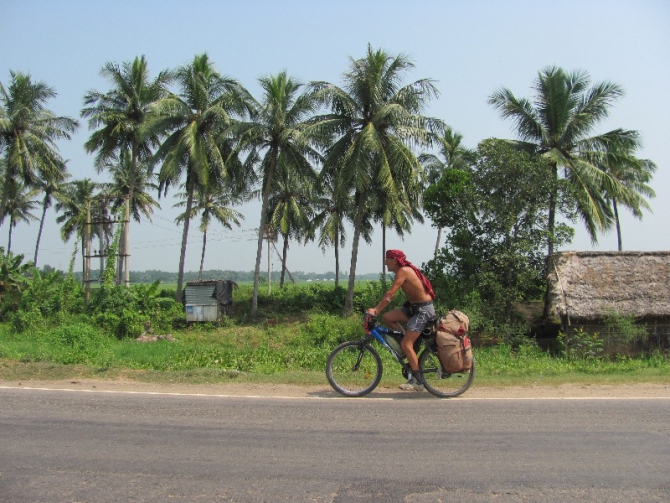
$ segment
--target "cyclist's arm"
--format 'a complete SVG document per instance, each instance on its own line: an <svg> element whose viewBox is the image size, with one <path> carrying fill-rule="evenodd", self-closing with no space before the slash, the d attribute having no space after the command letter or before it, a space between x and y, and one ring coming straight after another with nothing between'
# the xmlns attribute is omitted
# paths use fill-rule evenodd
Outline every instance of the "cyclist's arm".
<svg viewBox="0 0 670 503"><path fill-rule="evenodd" d="M401 268L396 274L394 281L392 285L375 308L369 309L368 311L370 314L377 315L386 307L390 304L397 291L401 288L407 277L407 273L404 268Z"/></svg>

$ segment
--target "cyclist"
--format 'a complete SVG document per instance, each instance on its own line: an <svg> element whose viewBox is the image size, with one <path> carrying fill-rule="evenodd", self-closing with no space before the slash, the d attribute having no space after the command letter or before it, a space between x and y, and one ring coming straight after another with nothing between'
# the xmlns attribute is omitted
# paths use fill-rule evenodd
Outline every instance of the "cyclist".
<svg viewBox="0 0 670 503"><path fill-rule="evenodd" d="M390 328L402 328L399 323L406 323L406 331L401 342L401 347L407 358L412 371L407 383L402 384L399 389L408 390L423 391L423 379L419 371L418 358L414 350L414 344L430 319L435 317L435 310L432 302L435 296L433 289L429 281L418 268L409 262L403 252L399 250L387 250L385 257L385 264L389 271L395 273L394 282L376 307L368 309L367 312L375 316L391 303L393 297L400 288L408 299L402 308L389 311L383 315L383 323Z"/></svg>

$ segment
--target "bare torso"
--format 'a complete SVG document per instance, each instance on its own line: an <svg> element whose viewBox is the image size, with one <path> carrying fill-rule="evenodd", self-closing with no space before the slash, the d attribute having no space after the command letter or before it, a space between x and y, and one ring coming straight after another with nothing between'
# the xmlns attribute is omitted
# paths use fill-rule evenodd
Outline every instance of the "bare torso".
<svg viewBox="0 0 670 503"><path fill-rule="evenodd" d="M428 302L432 300L432 298L428 293L412 268L406 266L400 268L396 273L396 277L391 290L397 291L396 285L400 287L404 293L408 301L414 304Z"/></svg>

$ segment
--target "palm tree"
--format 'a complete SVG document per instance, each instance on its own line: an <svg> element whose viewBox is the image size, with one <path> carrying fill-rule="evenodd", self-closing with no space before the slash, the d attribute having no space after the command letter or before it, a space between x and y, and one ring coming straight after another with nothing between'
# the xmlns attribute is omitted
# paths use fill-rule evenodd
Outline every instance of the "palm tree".
<svg viewBox="0 0 670 503"><path fill-rule="evenodd" d="M216 181L228 178L231 174L227 169L227 163L231 154L230 144L223 136L225 129L230 123L229 113L243 114L249 97L247 91L234 79L223 76L216 71L207 54L194 56L192 63L180 67L174 75L180 87L180 95L172 95L155 103L156 118L149 130L162 132L168 135L154 156L163 162L159 174L159 192L166 194L169 188L185 177L186 203L178 276L176 300L181 301L186 247L195 191L197 187L205 187Z"/></svg>
<svg viewBox="0 0 670 503"><path fill-rule="evenodd" d="M280 156L276 175L273 182L274 188L268 204L268 222L271 227L280 233L283 239L282 262L282 268L280 280L280 288L283 288L287 266L287 255L290 237L300 240L309 238L314 211L312 204L317 174L312 170L306 170L302 172L293 169L283 156Z"/></svg>
<svg viewBox="0 0 670 503"><path fill-rule="evenodd" d="M332 177L327 177L320 182L320 192L315 192L314 206L317 212L313 220L312 231L320 230L318 241L320 247L325 253L326 247L333 246L335 259L335 287L339 287L339 276L340 268L339 249L346 244L346 222L354 220L351 210L353 206L353 198L349 191L349 187L340 187Z"/></svg>
<svg viewBox="0 0 670 503"><path fill-rule="evenodd" d="M199 230L203 233L202 250L198 280L202 280L207 239L207 233L211 223L214 221L218 222L224 227L231 230L233 224L239 227L245 216L233 208L229 205L243 203L245 199L243 196L235 196L225 187L221 185L213 185L211 184L205 187L198 187L194 195L190 214L189 218L193 218L200 213L201 216ZM183 223L187 217L185 212L177 216L176 223ZM184 200L174 205L176 207L182 207L187 204ZM182 194L187 200L188 194Z"/></svg>
<svg viewBox="0 0 670 503"><path fill-rule="evenodd" d="M419 209L421 206L420 199L421 191L417 179L407 181L414 182L414 186L402 187L402 193L395 195L388 195L382 192L372 201L372 211L375 221L380 222L382 229L382 256L381 270L384 275L384 260L386 249L386 232L389 227L402 239L404 239L405 232L411 232L415 218L419 223L423 223L423 216Z"/></svg>
<svg viewBox="0 0 670 503"><path fill-rule="evenodd" d="M467 169L474 161L474 151L463 146L463 135L455 131L451 127L446 126L443 134L436 139L437 153L425 153L420 155L419 159L423 166L426 173L426 181L428 185L436 184L440 179L443 173L449 169ZM438 227L437 237L434 254L436 257L439 249L443 227Z"/></svg>
<svg viewBox="0 0 670 503"><path fill-rule="evenodd" d="M560 68L551 66L541 71L533 86L536 94L534 100L518 99L507 89L503 88L495 92L489 99L489 103L499 110L504 119L513 119L520 141L516 142L518 146L547 159L552 167L548 175L557 180L561 178L560 170L571 192L573 200L593 242L597 242L597 232L611 227L613 216L610 207L603 196L604 192L618 192L621 184L608 173L598 168L596 161L611 149L635 149L639 147L638 132L620 129L616 129L600 135L590 136L596 125L607 116L611 105L623 95L623 90L616 84L609 82L600 83L590 87L590 78L586 72L580 71L569 73ZM559 196L558 189L549 194L548 230L549 234L548 255L553 255L555 222Z"/></svg>
<svg viewBox="0 0 670 503"><path fill-rule="evenodd" d="M111 208L114 213L118 212L129 198L130 217L137 222L141 222L143 216L150 221L155 208L160 209L160 204L148 192L158 190L158 185L155 181L157 176L152 172L150 164L142 161L138 166L133 167L130 153L125 150L120 153L120 159L106 163L105 170L112 176L112 182L101 185L105 196L111 198Z"/></svg>
<svg viewBox="0 0 670 503"><path fill-rule="evenodd" d="M143 217L150 221L155 208L161 209L159 203L149 194L149 190L157 190L156 175L152 172L151 165L148 161L141 161L133 166L131 153L127 150L121 150L118 157L107 159L101 169L111 174L112 182L101 184L102 191L100 204L91 209L97 214L95 220L103 223L94 227L93 231L100 240L100 246L101 272L104 267L104 258L113 234L111 223L128 201L128 217L139 224ZM127 251L118 256L117 277L117 284L121 284L124 280L123 273L124 256ZM124 230L127 230L127 223L123 222Z"/></svg>
<svg viewBox="0 0 670 503"><path fill-rule="evenodd" d="M153 153L153 149L159 145L159 135L147 133L146 127L151 115L151 105L168 94L167 87L171 80L170 72L163 71L153 80L149 77L148 64L144 56L134 58L132 63L126 62L121 65L111 62L106 63L99 73L112 84L112 89L105 93L94 91L87 92L84 98L85 107L81 111L81 116L88 119L90 129L96 129L85 144L86 150L90 153L97 152L95 164L98 173L109 166L110 160L119 159L122 151L130 152L131 162L128 192L131 202L134 197L136 174L139 162L149 160ZM128 223L125 228L123 236L124 263L127 283L129 272L128 256L130 248Z"/></svg>
<svg viewBox="0 0 670 503"><path fill-rule="evenodd" d="M259 79L263 94L262 102L253 101L253 110L250 121L233 124L232 132L246 148L250 149L249 158L255 161L262 178L262 199L261 214L258 232L258 242L254 278L254 286L251 309L248 316L253 317L257 314L259 281L264 232L267 227L268 206L274 183L273 179L281 156L298 172L307 172L313 169L309 160L318 162L320 158L312 143L318 138L318 131L307 128L308 121L313 117L318 105L313 95L308 92L300 94L302 84L292 79L284 71L274 76L263 77Z"/></svg>
<svg viewBox="0 0 670 503"><path fill-rule="evenodd" d="M56 141L71 138L70 134L78 127L77 121L63 116L57 116L46 107L48 101L56 96L56 91L42 82L33 82L29 74L10 72L10 83L7 88L0 83L0 146L4 149L6 162L5 171L5 179L19 181L26 187L33 187L38 178L47 179L57 178L65 172L65 165L58 152ZM5 184L0 199L0 224L6 213L5 209L9 198L10 184Z"/></svg>
<svg viewBox="0 0 670 503"><path fill-rule="evenodd" d="M12 236L12 232L19 222L29 223L38 219L31 212L37 207L38 203L34 198L38 193L38 189L31 189L27 187L19 180L5 180L5 192L9 195L4 214L0 215L1 218L9 217L9 227L7 253L11 253Z"/></svg>
<svg viewBox="0 0 670 503"><path fill-rule="evenodd" d="M61 236L64 242L69 241L73 234L81 240L82 248L82 260L86 251L86 244L87 208L88 204L93 198L98 187L97 183L93 182L89 179L71 181L65 185L62 199L57 202L55 206L56 212L61 213L56 219L57 223L62 224L61 231ZM85 269L85 259L83 266Z"/></svg>
<svg viewBox="0 0 670 503"><path fill-rule="evenodd" d="M412 62L404 55L392 56L382 50L373 51L369 45L367 54L363 59L351 60L350 70L344 75L344 90L325 82L313 83L314 88L325 104L330 105L332 113L320 118L322 129L338 137L327 152L324 171L337 175L343 185L353 188L356 211L348 290L343 314L349 314L353 306L354 285L359 242L370 200L380 193L389 198L395 197L403 201L403 189L415 186L410 180L419 177L422 168L411 146L430 144L431 132L439 132L443 125L440 121L424 117L421 113L427 101L438 94L431 80L423 79L401 87L400 83L403 75L414 67Z"/></svg>
<svg viewBox="0 0 670 503"><path fill-rule="evenodd" d="M620 183L620 190L616 192L604 190L604 198L612 207L617 235L618 250L622 252L622 236L619 215L619 204L631 210L632 214L638 219L642 219L642 208L651 212L651 208L644 197L655 197L655 192L648 184L657 168L656 164L649 160L636 158L633 151L628 150L620 151L614 149L607 152L600 167Z"/></svg>
<svg viewBox="0 0 670 503"><path fill-rule="evenodd" d="M37 268L37 262L40 242L47 210L52 206L53 202L61 199L63 187L70 175L71 174L65 172L57 178L51 178L40 180L37 185L39 189L44 195L42 203L42 212L40 220L40 224L36 243L33 263Z"/></svg>

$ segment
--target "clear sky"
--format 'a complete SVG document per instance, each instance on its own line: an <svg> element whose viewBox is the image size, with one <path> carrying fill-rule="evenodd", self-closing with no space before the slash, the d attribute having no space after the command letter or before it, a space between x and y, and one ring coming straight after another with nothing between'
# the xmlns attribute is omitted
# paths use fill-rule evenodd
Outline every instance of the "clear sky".
<svg viewBox="0 0 670 503"><path fill-rule="evenodd" d="M641 131L644 147L638 155L659 165L652 186L658 196L650 201L653 211L638 222L624 210L622 221L624 250L670 250L670 99L670 0L472 0L468 1L444 0L342 0L331 2L312 0L161 0L0 0L0 82L8 83L10 70L25 72L55 88L58 96L48 104L55 113L79 119L84 93L89 90L107 91L110 84L98 75L105 62L123 63L145 54L152 75L190 62L195 55L207 52L221 73L234 77L258 97L257 78L284 70L301 81L326 80L339 85L351 58L364 57L368 43L393 54L406 53L416 64L406 83L422 78L434 79L441 95L430 104L426 114L443 120L463 135L466 146L474 148L485 137L514 138L513 128L487 102L488 95L504 86L520 97L532 97L531 86L539 71L552 64L568 70L587 70L593 82L614 81L627 91L594 133L602 133L618 127ZM173 223L176 212L171 194L163 199L152 223L131 226L131 270L157 269L177 271L182 230ZM254 270L257 243L253 229L259 225L260 202L240 207L246 218L240 230L230 231L214 226L208 236L205 269ZM74 178L107 181L93 169L93 156L85 153L83 145L91 131L83 120L72 141L58 144ZM401 248L417 266L432 257L437 232L428 221L402 240L393 234L387 235L387 248ZM316 245L291 244L287 262L290 271L323 272L335 270L332 249L323 254ZM66 270L75 243L60 240L53 213L49 213L38 262ZM38 222L18 225L13 234L12 250L32 260L38 228ZM377 229L372 246L361 244L356 272L367 273L380 271L381 232ZM600 236L598 245L593 247L580 222L575 240L566 250L616 250L616 233ZM185 269L198 270L202 240L196 224L191 226ZM352 231L341 255L341 269L349 270ZM7 246L8 223L0 227L0 246ZM281 265L275 254L273 269Z"/></svg>

